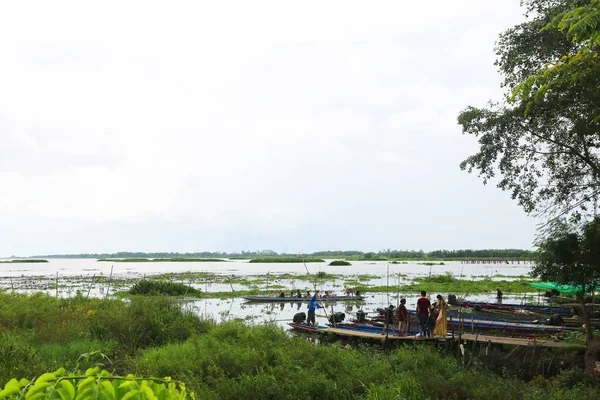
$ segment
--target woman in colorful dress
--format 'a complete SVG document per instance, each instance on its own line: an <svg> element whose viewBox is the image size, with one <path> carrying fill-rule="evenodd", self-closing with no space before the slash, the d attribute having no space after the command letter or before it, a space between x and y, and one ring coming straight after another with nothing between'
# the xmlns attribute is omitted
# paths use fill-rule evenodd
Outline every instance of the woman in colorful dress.
<svg viewBox="0 0 600 400"><path fill-rule="evenodd" d="M433 333L434 336L441 336L445 337L447 334L447 314L448 306L441 295L437 295L437 301L435 305L435 313L437 316L435 326Z"/></svg>

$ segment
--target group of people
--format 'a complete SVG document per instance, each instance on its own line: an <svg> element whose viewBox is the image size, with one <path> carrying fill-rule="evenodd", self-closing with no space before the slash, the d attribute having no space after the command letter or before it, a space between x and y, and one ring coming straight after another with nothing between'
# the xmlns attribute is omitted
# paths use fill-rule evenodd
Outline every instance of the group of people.
<svg viewBox="0 0 600 400"><path fill-rule="evenodd" d="M447 332L447 315L448 305L441 295L437 295L436 300L433 304L428 300L426 291L421 291L421 297L417 300L416 313L419 320L421 337L442 336L446 336ZM408 312L405 305L407 300L403 298L395 311L395 306L391 305L385 310L384 319L384 328L381 335L391 332L394 333L397 321L398 336L406 336L409 330L408 321Z"/></svg>
<svg viewBox="0 0 600 400"><path fill-rule="evenodd" d="M298 298L307 298L309 299L313 297L310 291L311 290L307 290L305 294L302 294L300 290L296 290L296 292L292 291L289 297ZM332 298L337 297L336 293L330 293L329 291L325 291L324 295L319 297ZM284 290L280 290L278 297L282 298L286 297ZM354 295L353 289L346 287L345 290L346 293L351 293ZM271 290L271 296L275 296L275 292ZM356 295L359 296L358 292L357 290ZM347 291L350 290L350 292Z"/></svg>

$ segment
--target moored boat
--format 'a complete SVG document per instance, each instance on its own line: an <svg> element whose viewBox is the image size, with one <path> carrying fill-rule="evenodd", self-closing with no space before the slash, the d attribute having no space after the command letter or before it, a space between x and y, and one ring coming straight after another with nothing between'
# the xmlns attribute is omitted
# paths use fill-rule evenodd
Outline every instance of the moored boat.
<svg viewBox="0 0 600 400"><path fill-rule="evenodd" d="M248 301L259 302L309 302L311 298L303 297L298 298L286 296L286 297L260 296L242 296L242 298ZM324 302L349 301L362 301L364 296L356 295L354 296L334 296L326 297L324 296L320 297L319 301Z"/></svg>

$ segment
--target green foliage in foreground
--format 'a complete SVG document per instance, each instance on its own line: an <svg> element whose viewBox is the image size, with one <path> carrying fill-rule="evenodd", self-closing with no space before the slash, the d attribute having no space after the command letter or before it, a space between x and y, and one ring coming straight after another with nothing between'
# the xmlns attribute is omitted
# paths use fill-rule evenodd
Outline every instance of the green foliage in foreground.
<svg viewBox="0 0 600 400"><path fill-rule="evenodd" d="M298 263L307 262L305 263L312 262L326 262L322 259L318 258L313 258L311 257L303 259L299 257L264 257L262 258L254 258L248 262L253 263Z"/></svg>
<svg viewBox="0 0 600 400"><path fill-rule="evenodd" d="M110 400L145 399L176 400L183 400L189 398L184 384L174 381L169 378L162 379L148 378L138 378L130 374L125 377L114 376L98 367L88 369L84 374L67 373L63 367L53 373L45 373L33 381L12 379L8 382L0 392L0 399L15 400L25 399L30 400L41 400L45 399L68 400L105 399Z"/></svg>
<svg viewBox="0 0 600 400"><path fill-rule="evenodd" d="M159 295L182 296L200 297L202 292L198 289L192 287L181 283L158 280L147 280L145 279L136 283L129 291L130 294L137 295Z"/></svg>
<svg viewBox="0 0 600 400"><path fill-rule="evenodd" d="M36 259L16 259L18 260L0 261L0 263L48 263L48 260L42 259L44 260Z"/></svg>
<svg viewBox="0 0 600 400"><path fill-rule="evenodd" d="M328 264L331 266L348 266L352 265L350 262L342 260L335 260L331 262Z"/></svg>

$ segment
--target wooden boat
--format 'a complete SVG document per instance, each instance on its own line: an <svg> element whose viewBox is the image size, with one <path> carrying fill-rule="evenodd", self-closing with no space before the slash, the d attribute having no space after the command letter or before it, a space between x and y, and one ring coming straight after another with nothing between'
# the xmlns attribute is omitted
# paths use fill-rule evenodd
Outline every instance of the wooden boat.
<svg viewBox="0 0 600 400"><path fill-rule="evenodd" d="M541 305L515 304L506 303L500 304L496 303L480 302L464 301L453 304L450 305L454 306L458 306L485 309L493 309L516 310L531 310L539 313L560 314L573 314L573 307L568 307Z"/></svg>
<svg viewBox="0 0 600 400"><path fill-rule="evenodd" d="M260 296L242 296L242 298L248 301L259 302L309 302L311 298L303 297L299 298L286 296L286 297ZM362 301L364 296L356 295L354 296L342 296L320 297L319 301L322 302L353 301Z"/></svg>
<svg viewBox="0 0 600 400"><path fill-rule="evenodd" d="M494 318L479 318L473 315L463 315L462 322L456 314L449 314L447 321L448 330L460 330L472 332L485 332L489 334L503 334L509 336L528 336L526 337L539 336L567 332L569 331L566 327L520 321L510 321ZM376 329L381 331L383 326L383 317L379 315L362 321L353 320L353 325L359 327L367 325L371 325ZM411 331L419 329L420 325L418 318L413 311L409 315L409 322Z"/></svg>
<svg viewBox="0 0 600 400"><path fill-rule="evenodd" d="M287 324L295 329L307 332L320 334L327 333L333 333L347 338L368 339L375 341L384 342L389 340L394 341L408 341L426 343L438 343L457 339L449 332L446 337L421 337L417 335L401 336L385 335L381 335L381 329L374 331L339 326L335 327L325 326L313 326L298 322ZM493 336L482 334L476 334L464 333L460 336L462 341L505 344L508 345L534 347L551 347L555 348L562 347L574 347L583 348L583 346L575 345L554 340L547 340L536 338L518 338L502 336Z"/></svg>

